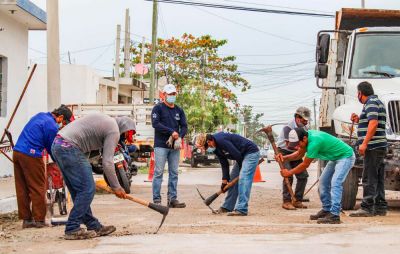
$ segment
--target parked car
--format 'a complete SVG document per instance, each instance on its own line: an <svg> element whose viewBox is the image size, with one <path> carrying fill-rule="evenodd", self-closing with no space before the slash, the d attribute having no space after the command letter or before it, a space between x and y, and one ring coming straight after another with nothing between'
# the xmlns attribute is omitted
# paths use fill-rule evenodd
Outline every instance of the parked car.
<svg viewBox="0 0 400 254"><path fill-rule="evenodd" d="M275 161L275 155L274 151L271 144L270 146L269 144L269 147L267 151L267 157L266 155L267 161L267 163L271 163L271 161Z"/></svg>
<svg viewBox="0 0 400 254"><path fill-rule="evenodd" d="M196 137L195 137L192 142L188 143L191 145L192 150L191 155L191 159L190 161L191 167L195 168L200 164L206 165L210 165L214 163L219 163L219 161L217 157L214 153L209 153L205 151L202 151L202 149L198 148L195 146L196 142Z"/></svg>

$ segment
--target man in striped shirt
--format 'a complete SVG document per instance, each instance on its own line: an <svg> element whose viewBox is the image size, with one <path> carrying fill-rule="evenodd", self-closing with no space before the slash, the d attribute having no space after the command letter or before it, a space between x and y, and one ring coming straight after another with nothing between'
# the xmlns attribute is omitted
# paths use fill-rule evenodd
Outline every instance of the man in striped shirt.
<svg viewBox="0 0 400 254"><path fill-rule="evenodd" d="M358 99L364 106L360 116L353 113L351 119L358 124L358 136L359 154L364 157L364 167L362 180L363 186L363 198L360 209L349 215L353 217L368 217L377 215L381 216L385 216L387 211L387 203L385 199L384 176L384 160L386 153L387 142L385 129L386 123L386 111L384 105L375 94L371 84L367 82L361 82L358 86Z"/></svg>

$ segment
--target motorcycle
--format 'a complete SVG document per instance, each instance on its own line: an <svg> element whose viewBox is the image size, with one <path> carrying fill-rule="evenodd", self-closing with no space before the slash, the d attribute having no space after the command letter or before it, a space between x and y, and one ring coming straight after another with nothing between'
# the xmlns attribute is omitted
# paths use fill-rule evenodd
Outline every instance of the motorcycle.
<svg viewBox="0 0 400 254"><path fill-rule="evenodd" d="M115 170L119 183L128 195L131 191L130 190L132 180L132 176L136 175L138 170L136 165L132 161L128 153L127 157L125 148L122 144L118 144L115 150L114 156L113 158ZM104 173L102 162L102 158L101 151L92 151L89 156L89 160L92 167L92 171L97 174L103 174L105 182L109 185L109 181Z"/></svg>

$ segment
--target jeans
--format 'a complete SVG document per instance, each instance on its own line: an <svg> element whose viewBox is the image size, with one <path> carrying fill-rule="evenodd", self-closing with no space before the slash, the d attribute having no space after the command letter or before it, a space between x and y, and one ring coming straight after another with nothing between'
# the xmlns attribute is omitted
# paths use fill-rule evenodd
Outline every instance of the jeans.
<svg viewBox="0 0 400 254"><path fill-rule="evenodd" d="M329 211L333 214L339 216L341 211L341 204L343 188L343 184L349 172L353 166L355 162L355 156L353 152L353 156L346 158L334 161L329 161L323 171L320 177L320 186L319 184L320 197L322 204L322 209L325 211Z"/></svg>
<svg viewBox="0 0 400 254"><path fill-rule="evenodd" d="M102 226L98 220L93 215L90 207L95 193L95 185L90 164L84 153L77 147L67 142L61 138L57 137L53 143L52 148L52 154L62 173L65 182L71 195L74 205L69 215L65 230L66 235L80 230L80 224L85 224L88 230L95 230L101 228Z"/></svg>
<svg viewBox="0 0 400 254"><path fill-rule="evenodd" d="M153 202L161 201L161 196L160 192L163 179L163 175L166 162L168 161L168 171L169 175L168 184L168 201L172 201L177 199L178 170L179 164L180 154L180 150L176 150L172 149L156 147L154 150L155 160L155 167L153 179L152 183L153 197Z"/></svg>
<svg viewBox="0 0 400 254"><path fill-rule="evenodd" d="M250 197L251 189L253 181L254 174L260 158L260 153L257 152L245 155L244 159L242 163L242 170L236 162L233 167L230 174L230 179L232 180L238 176L239 176L239 182L228 190L228 192L222 207L230 211L236 210L244 214L248 214L248 204Z"/></svg>
<svg viewBox="0 0 400 254"><path fill-rule="evenodd" d="M364 158L364 167L362 180L363 188L363 199L361 204L361 208L369 212L373 212L378 211L378 212L387 210L387 203L385 199L384 174L384 159L386 155L386 150L382 149L378 149L374 150L366 150Z"/></svg>
<svg viewBox="0 0 400 254"><path fill-rule="evenodd" d="M297 180L295 191L295 196L296 200L301 201L303 198L309 175L307 171L307 170L295 175ZM283 181L282 186L282 190L283 202L291 202L291 196L284 180ZM304 161L302 160L298 160L296 161L286 161L285 160L284 165L286 169L290 170L296 167ZM280 152L284 155L288 155L292 153L293 152L286 151L282 149L279 149L279 153ZM292 177L288 177L291 186L292 184L293 186L293 175Z"/></svg>

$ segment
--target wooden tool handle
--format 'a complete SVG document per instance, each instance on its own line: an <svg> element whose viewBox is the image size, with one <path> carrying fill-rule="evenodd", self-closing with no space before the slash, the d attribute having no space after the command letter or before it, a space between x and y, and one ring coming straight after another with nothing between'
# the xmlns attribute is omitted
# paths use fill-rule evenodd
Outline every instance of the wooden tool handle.
<svg viewBox="0 0 400 254"><path fill-rule="evenodd" d="M131 201L142 205L148 207L150 203L151 202L146 201L136 197L130 195L126 195L126 199L130 200ZM113 190L108 186L100 184L96 184L96 187L105 191L112 194L115 194Z"/></svg>
<svg viewBox="0 0 400 254"><path fill-rule="evenodd" d="M278 155L279 153L277 146L276 146L274 138L272 132L272 128L267 128L267 130L265 131L270 142L274 151L275 155ZM294 194L293 190L288 178L284 176L284 180L288 190L291 196L293 202L295 202L297 201ZM285 168L282 161L277 161L281 170Z"/></svg>

